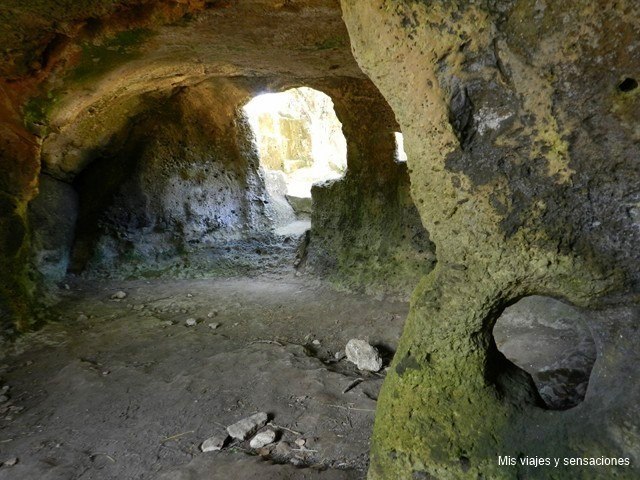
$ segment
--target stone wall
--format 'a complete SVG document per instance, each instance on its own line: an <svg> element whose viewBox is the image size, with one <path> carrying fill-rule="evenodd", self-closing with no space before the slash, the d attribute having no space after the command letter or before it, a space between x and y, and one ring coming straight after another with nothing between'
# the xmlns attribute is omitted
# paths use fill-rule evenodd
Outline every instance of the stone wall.
<svg viewBox="0 0 640 480"><path fill-rule="evenodd" d="M297 219L290 205L266 189L252 135L241 108L256 92L284 90L293 84L257 79L216 79L198 85L150 94L134 101L136 114L125 121L116 121L108 143L70 155L61 155L60 144L68 153L87 138L52 136L44 142L46 176L42 176L41 196L32 205L32 255L36 283L44 289L52 288L63 278L66 264L75 274L107 276L179 276L224 275L292 268L295 262L305 273L327 278L341 288L407 297L419 278L434 266L433 247L410 198L407 165L396 163L393 133L398 128L391 111L371 83L365 80L329 80L301 82L324 91L333 98L348 142L348 172L343 179L313 188L312 228L308 247L298 251L300 239L293 233L279 235L276 230ZM65 219L58 230L49 227L54 219ZM376 121L363 124L362 118L375 113ZM57 264L51 257L61 234L66 236L55 250ZM58 185L54 196L47 185ZM73 234L71 249L66 234ZM51 221L40 221L48 214Z"/></svg>
<svg viewBox="0 0 640 480"><path fill-rule="evenodd" d="M164 94L149 95L137 103L147 107L110 138L112 143L95 150L93 159L82 153L82 169L72 178L79 197L78 222L71 256L70 271L87 275L132 276L233 274L293 266L299 239L286 240L275 234L274 229L296 219L293 210L268 193L259 170L259 162L253 139L240 107L257 91L285 89L286 84L257 81L222 79ZM398 127L385 101L367 80L309 82L333 97L348 143L348 172L343 179L314 187L310 242L300 266L306 273L326 277L341 288L407 297L419 278L434 266L433 246L419 219L409 193L409 179L405 164L396 163L393 133ZM361 123L363 117L375 113L376 122ZM48 267L39 263L36 268L44 274ZM36 243L35 257L44 255ZM43 275L49 283L60 278Z"/></svg>
<svg viewBox="0 0 640 480"><path fill-rule="evenodd" d="M74 242L77 217L78 213L78 194L70 184L56 179L46 174L41 174L39 180L39 193L29 205L28 217L31 234L31 245L33 270L39 282L55 284L62 281L66 275L69 267L71 250Z"/></svg>
<svg viewBox="0 0 640 480"><path fill-rule="evenodd" d="M437 251L438 265L418 286L397 354L380 396L373 439L370 478L612 478L637 478L639 464L633 460L640 447L636 386L623 395L618 385L640 385L638 374L628 367L640 357L637 337L624 334L637 326L638 249L631 248L640 234L633 214L638 190L638 91L619 88L625 78L638 76L638 18L631 2L490 2L347 0L341 2L357 60L392 106L404 134L413 198ZM581 306L621 305L619 313L602 314L602 327L593 335L600 349L584 403L573 409L558 413L544 409L528 375L497 352L491 327L505 306L529 294L547 294ZM497 455L557 457L632 457L631 467L563 467L554 471L523 466L498 467Z"/></svg>
<svg viewBox="0 0 640 480"><path fill-rule="evenodd" d="M295 3L260 0L248 2L169 2L162 0L119 0L115 2L84 2L69 8L47 3L47 9L13 1L0 32L8 53L0 71L0 202L0 265L4 273L0 287L2 326L31 329L38 282L55 283L60 276L44 258L45 244L31 239L44 233L28 223L28 204L38 193L40 166L45 174L75 188L79 193L79 216L70 268L107 272L123 267L127 275L126 265L157 264L157 273L178 257L183 274L191 269L183 260L185 250L211 246L227 235L227 240L251 237L267 220L284 221L291 212L285 201L262 204L262 183L255 175L255 152L250 152L236 109L255 94L301 86L319 89L331 96L350 138L349 176L334 193L349 205L340 205L325 193L318 193L315 239L318 254L309 256L309 269L354 289L378 282L373 291L385 291L385 276L393 290L406 294L421 271L431 268L432 255L425 254L426 236L410 203L406 173L390 161L388 133L398 126L387 108L388 125L372 131L371 141L357 131L382 110L360 109L358 115L349 119L350 105L338 106L339 101L366 102L378 94L354 61L339 6L335 0L307 0ZM212 98L200 98L202 105L215 98L210 111L199 112L196 104L187 108L179 102L211 81L220 88ZM227 213L248 226L242 233L210 209L214 198L229 206ZM252 254L251 264L261 265L260 254L238 239L239 258ZM197 262L219 264L228 251L219 250ZM229 176L221 184L203 175L209 171ZM214 130L200 133L194 126L204 120ZM390 228L378 219L388 209L386 221L404 225ZM228 187L227 194L206 194L222 186ZM189 124L183 140L179 134L182 120ZM263 237L257 240L276 250L278 246ZM256 199L240 191L253 187ZM160 200L165 195L175 201L171 206ZM160 241L170 246L166 252L157 247ZM332 233L334 224L347 231ZM405 269L412 280L401 281ZM221 107L217 120L209 117ZM386 241L387 231L393 232L393 239Z"/></svg>
<svg viewBox="0 0 640 480"><path fill-rule="evenodd" d="M422 224L410 194L410 182L406 164L395 162L396 148L394 133L398 128L395 118L386 102L368 81L344 87L333 94L335 106L347 140L348 168L344 178L318 185L312 189L313 203L311 240L309 254L309 264L312 272L329 276L334 283L344 288L359 290L376 295L388 294L402 298L407 298L421 277L430 271L435 263L435 248Z"/></svg>
<svg viewBox="0 0 640 480"><path fill-rule="evenodd" d="M73 181L80 194L80 212L77 237L74 248L72 270L78 272L87 270L104 274L138 274L189 273L190 269L221 273L233 267L260 266L254 254L261 244L259 237L270 235L269 198L258 170L258 160L249 128L237 105L246 92L237 90L228 82L213 82L196 88L180 89L166 98L147 100L154 105L135 121L122 148L95 160Z"/></svg>

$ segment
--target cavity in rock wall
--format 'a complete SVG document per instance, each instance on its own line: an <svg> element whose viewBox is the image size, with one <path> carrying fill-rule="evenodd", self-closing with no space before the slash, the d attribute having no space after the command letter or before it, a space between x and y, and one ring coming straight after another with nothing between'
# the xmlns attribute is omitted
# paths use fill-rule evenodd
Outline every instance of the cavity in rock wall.
<svg viewBox="0 0 640 480"><path fill-rule="evenodd" d="M66 275L70 260L70 254L75 235L75 230L78 211L78 194L70 184L56 179L46 174L41 174L39 180L39 194L29 205L29 221L31 233L31 244L33 268L41 277L40 282L54 284L61 281Z"/></svg>
<svg viewBox="0 0 640 480"><path fill-rule="evenodd" d="M80 215L78 239L74 248L74 269L106 273L129 271L146 274L159 274L168 269L174 273L189 274L189 270L207 269L211 273L224 273L225 269L257 267L261 262L256 251L260 244L269 242L270 229L268 200L263 181L258 172L258 163L246 121L232 108L233 115L222 117L208 114L192 99L181 93L171 98L159 109L145 115L133 129L125 147L116 157L96 159L75 181L80 194ZM214 103L209 105L212 109L221 108ZM102 189L103 195L94 194Z"/></svg>

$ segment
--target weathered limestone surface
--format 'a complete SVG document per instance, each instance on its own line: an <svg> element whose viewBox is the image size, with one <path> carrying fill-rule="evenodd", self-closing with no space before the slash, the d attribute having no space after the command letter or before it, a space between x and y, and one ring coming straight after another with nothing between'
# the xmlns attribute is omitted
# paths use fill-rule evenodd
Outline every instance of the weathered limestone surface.
<svg viewBox="0 0 640 480"><path fill-rule="evenodd" d="M420 280L401 344L380 398L370 478L612 478L637 478L640 461L638 309L640 112L638 14L633 0L555 2L539 0L341 0L343 14L357 60L390 106L390 110L353 59L336 0L224 2L195 0L5 1L0 16L0 44L4 46L0 85L0 321L4 330L27 330L33 326L32 308L40 278L58 279L65 251L53 270L41 261L47 238L28 218L35 211L41 173L79 189L79 221L72 263L80 267L95 261L95 252L116 252L100 264L113 268L139 254L158 257L159 251L141 251L145 237L164 243L171 232L177 232L176 252L195 237L216 241L237 231L211 228L208 205L193 197L201 187L221 186L201 172L233 174L225 184L233 193L212 195L259 229L270 212L239 192L250 185L262 191L237 108L254 93L307 85L331 95L348 141L348 170L343 180L314 189L313 223L307 266L346 285L386 292L391 284L401 294ZM497 351L490 331L504 306L529 294L551 295L597 311L601 321L590 326L599 352L585 401L574 409L558 413L544 409L529 376L512 365ZM497 467L497 455L629 456L631 468L562 468L554 470ZM393 163L393 131L403 131L409 167ZM196 211L161 199L187 199ZM210 133L212 151L204 152L203 141ZM34 259L38 274L30 276L29 264ZM177 137L186 120L185 140Z"/></svg>
<svg viewBox="0 0 640 480"><path fill-rule="evenodd" d="M637 78L640 61L639 20L633 2L433 1L342 0L342 7L356 58L393 108L404 134L413 198L437 251L438 264L414 291L411 312L392 368L380 396L373 442L370 478L612 478L636 478L639 471L638 373L631 370L639 355L638 336L622 333L637 329L638 243L640 232L637 223L640 95L638 89L623 91L618 87L626 77ZM620 309L602 311L602 327L593 332L599 351L586 400L575 409L559 412L544 410L527 374L513 366L497 351L491 332L496 318L508 303L533 293L552 295L582 306L601 307L616 299ZM497 466L497 455L554 457L630 456L632 467L562 467L555 469Z"/></svg>
<svg viewBox="0 0 640 480"><path fill-rule="evenodd" d="M312 190L313 201L311 243L308 263L312 272L328 275L339 285L376 294L387 293L407 298L421 276L429 272L435 263L434 247L420 220L409 191L409 179L406 165L395 162L395 143L393 132L398 129L396 121L388 105L373 86L368 82L355 82L338 89L332 96L347 142L348 170L342 179L315 186Z"/></svg>
<svg viewBox="0 0 640 480"><path fill-rule="evenodd" d="M32 234L31 249L36 258L31 258L34 266L34 274L43 276L51 282L59 282L65 277L69 264L71 250L74 240L78 208L78 196L76 190L70 185L43 173L39 178L39 194L29 205L29 222Z"/></svg>
<svg viewBox="0 0 640 480"><path fill-rule="evenodd" d="M337 0L219 2L155 0L128 0L85 2L19 2L10 0L0 14L0 38L6 60L0 68L0 263L0 311L2 328L24 330L32 327L36 293L58 282L68 257L71 270L121 275L156 275L179 263L187 275L200 264L208 272L213 264L237 267L227 249L256 266L265 246L273 245L267 223L282 214L274 203L267 203L248 129L238 109L255 94L301 86L319 89L331 96L349 144L349 163L346 179L316 190L312 231L307 260L301 265L346 287L407 295L420 276L433 268L433 249L410 198L407 168L393 163L392 132L398 129L393 113L354 60ZM68 212L51 212L51 219L64 213L69 223L77 215L73 249L61 248L55 269L49 260L47 229L28 220L29 202L38 195L39 179L47 177L78 192L78 210L68 203Z"/></svg>
<svg viewBox="0 0 640 480"><path fill-rule="evenodd" d="M209 268L228 269L231 262L224 262L212 252L233 245L237 256L241 247L255 250L261 242L250 242L251 237L268 233L269 199L258 171L258 162L247 123L239 114L239 103L245 99L247 91L234 85L231 80L208 81L197 87L183 87L167 97L150 97L145 100L151 107L133 121L122 149L107 149L76 177L74 183L80 194L80 213L77 238L74 247L72 269L78 273L87 269L104 273L123 271L160 272L207 252L211 255Z"/></svg>

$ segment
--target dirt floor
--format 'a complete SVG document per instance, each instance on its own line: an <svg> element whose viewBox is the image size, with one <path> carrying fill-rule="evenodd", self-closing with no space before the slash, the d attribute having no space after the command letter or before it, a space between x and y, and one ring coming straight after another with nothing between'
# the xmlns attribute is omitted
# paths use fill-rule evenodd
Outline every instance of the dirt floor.
<svg viewBox="0 0 640 480"><path fill-rule="evenodd" d="M0 401L0 475L0 480L159 479L165 480L242 479L364 479L376 399L385 374L361 372L345 359L336 358L351 338L364 338L378 347L388 366L408 311L408 304L336 291L316 281L290 275L251 278L179 280L93 281L70 279L62 301L50 313L57 321L34 333L20 337L0 359L0 390L4 385L5 402ZM495 339L504 353L533 376L546 400L559 401L555 408L567 408L561 397L578 402L583 398L595 352L578 346L591 339L576 312L552 299L531 297L507 309L495 329ZM223 451L203 453L199 447L205 439L225 431L225 427L260 410L266 412L279 435L275 443L263 449L251 449L248 442L229 442ZM111 299L118 290L126 293L125 299ZM567 371L572 379L566 387Z"/></svg>
<svg viewBox="0 0 640 480"><path fill-rule="evenodd" d="M385 374L363 373L345 359L335 359L350 338L363 338L378 346L389 361L409 308L406 304L341 293L299 277L265 277L235 279L124 281L71 281L54 313L59 321L19 339L0 361L0 385L8 385L9 402L0 418L0 462L18 463L0 468L0 479L167 479L297 478L358 479L365 476L376 398ZM279 434L279 444L256 452L246 442L229 444L222 452L200 452L201 443L234 422L258 411L266 411ZM128 294L124 300L110 299L120 289ZM198 320L196 326L185 326L188 319Z"/></svg>

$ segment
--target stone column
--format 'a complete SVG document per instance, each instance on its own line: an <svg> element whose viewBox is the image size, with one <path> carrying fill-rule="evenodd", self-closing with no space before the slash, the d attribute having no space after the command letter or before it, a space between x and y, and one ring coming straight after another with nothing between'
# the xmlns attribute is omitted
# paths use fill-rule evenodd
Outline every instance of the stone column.
<svg viewBox="0 0 640 480"><path fill-rule="evenodd" d="M589 396L580 407L563 413L543 410L529 377L498 353L491 332L496 319L507 304L532 293L552 295L582 306L603 304L615 297L623 303L637 300L639 250L627 243L640 235L634 215L638 200L638 94L627 90L623 78L638 74L637 16L629 2L598 6L593 2L485 2L341 0L356 59L392 106L404 134L413 196L422 220L436 246L438 266L417 287L400 344L378 402L369 478L475 479L480 478L549 478L549 470L498 466L498 455L560 457L629 456L640 447L639 424L632 414L637 408L624 397ZM627 479L638 475L637 465L626 469L563 466L553 472L560 478L610 478L613 472ZM628 375L628 368L610 355L608 374ZM619 351L620 338L605 335L601 340L611 346L603 352ZM638 342L625 349L637 359Z"/></svg>

